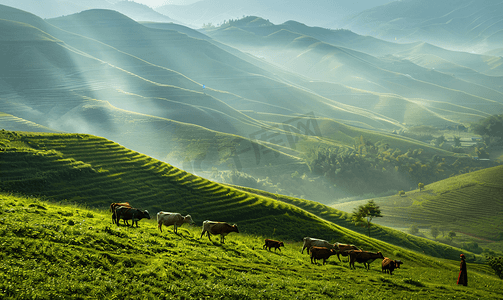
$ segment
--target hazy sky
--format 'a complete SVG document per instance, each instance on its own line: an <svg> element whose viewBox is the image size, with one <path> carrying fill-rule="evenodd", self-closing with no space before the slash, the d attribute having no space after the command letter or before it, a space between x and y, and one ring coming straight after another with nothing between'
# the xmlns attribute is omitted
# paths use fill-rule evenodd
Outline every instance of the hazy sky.
<svg viewBox="0 0 503 300"><path fill-rule="evenodd" d="M166 4L179 5L185 5L200 1L202 0L133 0L133 1L147 5L151 7L156 7L161 6ZM396 0L357 0L356 3L360 3L368 8L369 4L374 4L369 6L375 6L380 5L391 2ZM119 0L115 0L115 3L117 1Z"/></svg>
<svg viewBox="0 0 503 300"><path fill-rule="evenodd" d="M181 5L190 4L201 0L135 0L135 2L147 5L151 7L155 7L165 5L163 4L168 4Z"/></svg>

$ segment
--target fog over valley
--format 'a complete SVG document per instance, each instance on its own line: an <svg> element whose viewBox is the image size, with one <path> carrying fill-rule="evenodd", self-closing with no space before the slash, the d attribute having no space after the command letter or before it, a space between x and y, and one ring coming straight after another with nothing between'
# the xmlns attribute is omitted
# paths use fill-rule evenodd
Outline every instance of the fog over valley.
<svg viewBox="0 0 503 300"><path fill-rule="evenodd" d="M123 2L107 3L111 9L93 9L49 19L43 19L12 7L2 6L3 27L16 35L4 37L2 93L3 113L26 121L9 122L5 129L16 130L31 124L54 131L89 133L109 138L126 146L214 180L259 188L329 203L337 202L342 198L374 194L381 195L414 188L418 180L430 183L456 174L459 170L443 170L438 176L414 174L410 166L439 155L454 162L464 155L474 155L474 144L455 144L453 138L471 138L475 134L468 131L469 124L502 112L503 70L502 59L499 55L454 51L421 41L396 43L342 29L314 27L294 20L276 24L260 16L251 16L223 21L220 26L206 25L198 30L173 22L161 23L146 19L136 21L112 8ZM381 155L399 155L419 149L422 156L389 165ZM354 155L362 167L347 167L337 160ZM468 3L451 11L452 18L471 18L465 14ZM417 1L376 6L374 10L408 4L413 8ZM483 2L476 15L499 6ZM497 44L485 43L486 50L497 53ZM470 159L462 168L479 168ZM499 149L488 153L494 159L499 156ZM447 141L441 144L434 141L441 136ZM378 182L384 171L386 183ZM94 0L89 5L108 2ZM18 7L30 1L18 1Z"/></svg>
<svg viewBox="0 0 503 300"><path fill-rule="evenodd" d="M243 234L271 234L300 243L301 220L307 220L309 230L319 233L335 232L348 244L356 231L363 246L376 245L364 238L372 233L383 243L402 242L386 249L399 258L401 246L417 254L401 255L427 268L417 253L445 259L464 249L474 264L485 263L485 257L503 252L501 185L503 150L503 0L383 0L375 1L153 0L122 1L102 0L0 0L0 192L40 196L44 199L108 209L110 202L138 202L150 210L182 210L200 223L207 218L223 216L243 219ZM355 212L369 202L382 208L383 217L354 223ZM107 233L123 239L122 233L103 229ZM421 282L398 282L419 288ZM290 232L282 227L282 223L298 228ZM414 236L409 242L401 234ZM17 198L8 203L25 203Z"/></svg>

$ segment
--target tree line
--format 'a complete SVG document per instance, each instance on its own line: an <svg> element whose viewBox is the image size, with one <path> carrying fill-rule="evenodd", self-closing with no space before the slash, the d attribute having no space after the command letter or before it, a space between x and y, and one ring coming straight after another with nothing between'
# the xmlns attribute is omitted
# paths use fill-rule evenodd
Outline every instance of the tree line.
<svg viewBox="0 0 503 300"><path fill-rule="evenodd" d="M468 156L449 156L429 155L422 149L408 149L405 153L397 148L392 148L388 143L381 141L374 143L361 136L355 140L353 148L334 146L319 146L307 152L306 161L312 173L329 178L336 186L358 194L370 192L376 193L402 189L409 190L417 187L417 183L429 184L453 176L474 171L481 169L498 165L498 162L490 161L483 162L472 159Z"/></svg>

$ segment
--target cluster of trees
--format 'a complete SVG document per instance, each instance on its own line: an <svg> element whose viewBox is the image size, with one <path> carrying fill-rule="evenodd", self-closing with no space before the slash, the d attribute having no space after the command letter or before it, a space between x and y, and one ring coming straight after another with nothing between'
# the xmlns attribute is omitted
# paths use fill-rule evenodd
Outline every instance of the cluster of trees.
<svg viewBox="0 0 503 300"><path fill-rule="evenodd" d="M487 257L487 260L489 265L502 280L503 278L503 257Z"/></svg>
<svg viewBox="0 0 503 300"><path fill-rule="evenodd" d="M503 114L499 115L494 115L486 118L478 122L470 124L471 131L483 137L485 145L490 146L499 146L503 145Z"/></svg>
<svg viewBox="0 0 503 300"><path fill-rule="evenodd" d="M409 149L404 153L399 149L394 149L384 142L373 143L361 137L355 141L353 149L335 146L314 148L306 156L306 161L312 173L326 176L339 187L354 192L386 192L384 191L415 188L418 182L427 184L456 175L466 173L498 164L494 162L488 162L484 166L468 157L457 157L452 156L442 157L437 155L429 156L424 153L423 149Z"/></svg>

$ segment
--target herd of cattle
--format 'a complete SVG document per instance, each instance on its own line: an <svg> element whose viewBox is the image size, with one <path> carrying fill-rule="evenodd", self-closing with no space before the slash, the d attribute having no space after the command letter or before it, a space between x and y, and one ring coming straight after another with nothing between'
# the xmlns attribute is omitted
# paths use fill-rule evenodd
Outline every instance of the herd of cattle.
<svg viewBox="0 0 503 300"><path fill-rule="evenodd" d="M392 260L386 257L380 252L375 253L363 250L353 245L337 243L332 244L325 240L308 237L304 237L303 242L302 254L307 248L307 253L310 254L311 263L316 264L318 260L323 260L323 266L331 255L336 255L341 263L342 261L340 256L348 257L349 267L355 269L354 262L363 263L366 270L370 270L370 263L377 259L382 259L382 271L391 275L395 269L399 268L402 263L400 260ZM138 221L144 218L151 219L147 210L143 211L132 207L128 202L123 203L112 203L109 208L112 213L112 223L116 223L118 227L121 218L125 225L129 226L129 220L138 227ZM211 242L211 235L220 235L220 242L225 243L225 236L232 232L240 233L239 232L236 224L232 225L225 222L217 222L207 220L203 222L203 227L200 239L206 233ZM158 228L162 233L162 226L174 226L174 233L178 234L177 229L185 223L195 224L190 215L183 216L179 213L165 212L161 211L157 213ZM266 239L262 249L268 248L269 252L273 248L281 251L280 247L284 247L284 242Z"/></svg>

